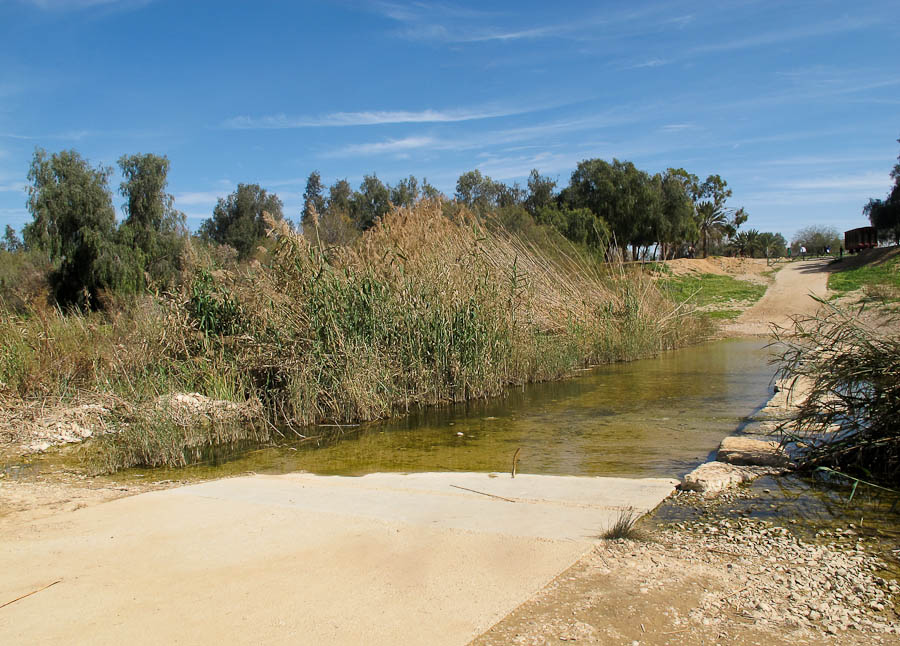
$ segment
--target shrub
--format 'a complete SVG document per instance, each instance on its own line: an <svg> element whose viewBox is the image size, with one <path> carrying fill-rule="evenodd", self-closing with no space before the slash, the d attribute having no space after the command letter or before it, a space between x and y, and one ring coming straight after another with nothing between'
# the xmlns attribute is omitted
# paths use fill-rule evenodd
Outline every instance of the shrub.
<svg viewBox="0 0 900 646"><path fill-rule="evenodd" d="M809 384L809 394L799 406L792 421L782 426L784 441L797 443L802 450L800 465L807 470L824 466L855 476L893 485L900 484L900 384L900 342L889 325L874 329L833 305L822 302L824 314L797 319L793 330L779 334L778 341L782 348L779 374L790 380L802 379Z"/></svg>

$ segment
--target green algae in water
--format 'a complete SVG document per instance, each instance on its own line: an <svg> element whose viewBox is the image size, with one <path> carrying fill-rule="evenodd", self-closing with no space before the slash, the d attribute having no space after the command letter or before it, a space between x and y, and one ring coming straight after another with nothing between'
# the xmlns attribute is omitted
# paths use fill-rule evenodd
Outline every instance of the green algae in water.
<svg viewBox="0 0 900 646"><path fill-rule="evenodd" d="M301 471L333 475L361 475L374 472L470 471L509 472L515 450L521 447L519 473L638 477L679 477L710 457L723 437L733 431L769 399L773 372L763 340L726 340L674 351L649 359L603 366L579 373L576 378L513 389L505 397L413 411L406 417L349 428L322 427L302 430L306 434L320 433L326 436L315 441L286 439L277 446L262 446L246 443L206 450L203 464L178 470L154 470L151 477L176 479L215 477L245 472L278 473ZM128 471L116 477L128 479Z"/></svg>

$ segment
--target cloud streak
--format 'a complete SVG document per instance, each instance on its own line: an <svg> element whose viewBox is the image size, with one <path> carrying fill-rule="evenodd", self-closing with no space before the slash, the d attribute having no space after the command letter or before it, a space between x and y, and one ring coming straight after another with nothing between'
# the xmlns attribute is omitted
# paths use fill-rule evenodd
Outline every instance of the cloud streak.
<svg viewBox="0 0 900 646"><path fill-rule="evenodd" d="M289 116L283 113L258 117L238 116L228 119L222 123L222 128L239 130L316 128L321 127L342 127L420 123L446 123L477 120L511 116L533 112L536 108L527 109L505 108L489 108L485 109L461 109L439 110L429 109L418 111L379 111L337 112L318 117L300 116Z"/></svg>
<svg viewBox="0 0 900 646"><path fill-rule="evenodd" d="M20 0L21 2L45 11L73 11L97 8L110 8L133 9L141 7L151 3L154 0Z"/></svg>

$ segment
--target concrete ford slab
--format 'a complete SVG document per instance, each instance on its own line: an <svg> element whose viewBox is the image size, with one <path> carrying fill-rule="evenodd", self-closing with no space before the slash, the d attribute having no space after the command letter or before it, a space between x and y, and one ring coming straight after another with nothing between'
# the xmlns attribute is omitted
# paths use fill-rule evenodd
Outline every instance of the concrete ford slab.
<svg viewBox="0 0 900 646"><path fill-rule="evenodd" d="M374 474L358 478L298 474L233 478L136 496L46 518L16 532L2 532L0 548L0 605L56 581L61 582L0 609L0 643L127 643L465 644L519 605L583 555L625 507L644 513L659 504L676 486L677 480L606 478L464 473Z"/></svg>

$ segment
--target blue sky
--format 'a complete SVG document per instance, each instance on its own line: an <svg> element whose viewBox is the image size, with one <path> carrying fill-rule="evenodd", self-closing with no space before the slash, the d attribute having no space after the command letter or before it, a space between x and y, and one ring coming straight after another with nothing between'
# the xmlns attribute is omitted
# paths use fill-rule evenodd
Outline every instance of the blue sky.
<svg viewBox="0 0 900 646"><path fill-rule="evenodd" d="M475 167L497 180L522 183L532 167L566 184L579 160L623 158L652 173L681 166L700 176L721 173L735 193L729 205L747 208L750 227L791 235L803 225L826 224L842 230L866 224L860 209L869 197L884 197L892 183L888 175L900 151L900 46L896 36L900 3L892 1L578 2L266 2L131 0L0 0L0 224L20 228L31 218L25 207L26 175L35 146L52 151L74 148L95 164L114 165L122 154L153 152L170 158L169 189L195 229L217 201L241 183L258 183L283 198L286 216L298 221L307 175L317 168L327 184L345 177L355 186L370 172L391 183L412 173L452 195L458 175Z"/></svg>

